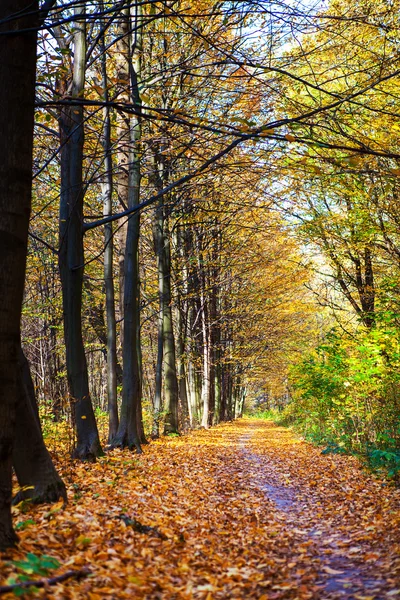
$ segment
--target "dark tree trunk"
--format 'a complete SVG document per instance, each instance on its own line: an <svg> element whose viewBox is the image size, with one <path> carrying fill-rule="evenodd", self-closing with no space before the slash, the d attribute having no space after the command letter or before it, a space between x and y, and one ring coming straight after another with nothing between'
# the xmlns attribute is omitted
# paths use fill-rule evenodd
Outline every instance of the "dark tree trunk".
<svg viewBox="0 0 400 600"><path fill-rule="evenodd" d="M141 396L140 373L138 350L138 324L137 320L139 313L138 264L137 258L139 235L139 215L134 215L130 220L128 225L127 240L125 255L124 323L123 366L123 391L119 427L113 443L114 446L134 448L141 453L140 439L141 433L139 426L140 410L139 404Z"/></svg>
<svg viewBox="0 0 400 600"><path fill-rule="evenodd" d="M102 452L95 418L89 391L87 364L82 333L82 297L84 256L83 239L83 208L84 192L82 176L84 132L83 127L83 109L80 105L62 108L60 117L61 153L60 241L59 258L60 275L62 286L67 375L70 397L74 414L77 434L77 446L74 452L75 457L84 460L95 460ZM85 38L85 24L81 21L76 23L74 49L74 62L72 96L81 98L84 87ZM78 6L75 10L77 15L84 10Z"/></svg>
<svg viewBox="0 0 400 600"><path fill-rule="evenodd" d="M137 404L137 425L139 437L141 444L148 444L148 441L145 435L143 420L143 408L142 404L143 386L143 372L142 353L141 332L141 328L140 319L138 320L137 341L137 349L139 373L139 401ZM140 294L140 277L138 283ZM140 313L140 305L139 307L139 315Z"/></svg>
<svg viewBox="0 0 400 600"><path fill-rule="evenodd" d="M99 341L103 345L104 349L103 352L105 361L108 362L108 328L106 324L103 305L100 303L98 304L94 304L90 307L88 317L91 325ZM117 357L115 367L117 385L122 385L122 367ZM91 285L90 281L86 278L84 282L85 289L89 294L93 294L95 290L95 286ZM106 301L106 314L108 307ZM115 309L115 302L114 307Z"/></svg>
<svg viewBox="0 0 400 600"><path fill-rule="evenodd" d="M158 346L155 385L153 437L158 437L162 390L162 375L164 371L164 407L165 415L164 430L165 434L178 432L178 405L179 399L176 360L176 353L172 314L170 237L167 230L168 223L162 201L160 201L154 214L153 227L153 235L154 245L157 261L159 297ZM154 176L156 187L159 192L167 182L167 171L162 154L156 152L154 158Z"/></svg>
<svg viewBox="0 0 400 600"><path fill-rule="evenodd" d="M144 439L144 435L142 423L141 394L141 384L140 323L140 298L139 255L140 213L133 213L128 220L123 267L124 277L123 299L123 384L122 401L119 427L113 442L113 446L134 448L141 453L141 443ZM139 115L131 116L129 137L130 141L128 177L128 208L132 208L139 204L141 171L140 154L139 150L141 135L141 128ZM133 10L135 37L128 57L131 84L132 102L139 114L141 109L140 88L141 62L141 6L136 5Z"/></svg>
<svg viewBox="0 0 400 600"><path fill-rule="evenodd" d="M114 282L113 273L114 244L112 223L107 223L104 228L105 247L104 256L104 279L106 299L107 345L107 393L109 420L109 428L108 441L110 445L117 432L119 423L117 397L117 349ZM108 216L112 214L113 181L113 172L111 142L111 123L110 108L106 105L103 110L104 120L103 142L104 156L104 180L102 184L103 200L103 215ZM107 105L109 101L107 69L107 57L105 49L105 38L104 33L101 37L100 46L102 54L102 86L104 90L104 100ZM103 2L101 2L101 10L104 10ZM103 21L100 26L105 27Z"/></svg>
<svg viewBox="0 0 400 600"><path fill-rule="evenodd" d="M22 304L25 274L28 229L31 200L32 160L36 51L36 28L38 21L38 2L33 0L3 0L0 4L0 82L2 91L0 98L0 262L1 282L0 305L0 551L14 545L18 539L12 528L11 513L11 466L17 396L17 379L21 308ZM1 35L2 31L15 30L15 35ZM23 28L31 31L18 34Z"/></svg>
<svg viewBox="0 0 400 600"><path fill-rule="evenodd" d="M65 486L54 467L51 457L44 443L32 379L28 362L21 349L19 355L18 390L15 432L15 438L12 457L13 464L19 484L22 489L13 500L14 504L28 498L37 503L55 502L60 498L67 499Z"/></svg>

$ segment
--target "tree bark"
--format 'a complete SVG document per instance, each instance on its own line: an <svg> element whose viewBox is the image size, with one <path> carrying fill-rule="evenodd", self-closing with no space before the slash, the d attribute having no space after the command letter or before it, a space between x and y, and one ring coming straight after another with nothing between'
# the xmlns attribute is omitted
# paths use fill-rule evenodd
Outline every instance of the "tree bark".
<svg viewBox="0 0 400 600"><path fill-rule="evenodd" d="M198 389L197 380L197 376L195 370L195 366L190 358L188 362L187 375L188 379L187 379L189 395L189 401L190 407L189 411L190 419L190 426L193 428L198 428L200 421L200 416L199 403L200 393Z"/></svg>
<svg viewBox="0 0 400 600"><path fill-rule="evenodd" d="M182 234L182 229L177 223L174 228L174 246L179 264L179 271L177 276L175 312L176 334L177 367L179 394L179 399L181 411L181 421L184 430L188 430L191 426L192 419L190 402L189 402L187 385L185 352L187 333L187 313L184 309L185 304L182 299L183 293L183 278L185 277L184 258L184 242Z"/></svg>
<svg viewBox="0 0 400 600"><path fill-rule="evenodd" d="M122 9L120 19L117 23L118 31L118 38L116 45L115 67L117 80L118 102L126 105L130 103L130 74L129 70L130 58L130 42L131 38L130 25L130 12L128 5ZM128 209L129 183L130 139L130 116L126 113L117 113L117 124L116 128L117 140L117 165L116 186L117 196L122 210ZM124 313L125 255L128 220L119 223L117 232L118 246L119 281L119 320L123 322ZM123 348L123 324L120 333L120 343Z"/></svg>
<svg viewBox="0 0 400 600"><path fill-rule="evenodd" d="M14 504L29 498L35 503L44 503L55 502L60 498L67 499L65 486L58 474L48 451L44 443L32 379L28 362L21 348L19 352L18 379L18 391L16 417L15 436L12 459L14 467L21 490L13 500Z"/></svg>
<svg viewBox="0 0 400 600"><path fill-rule="evenodd" d="M203 305L201 314L203 337L203 370L202 391L201 395L202 401L202 417L201 424L203 428L209 428L210 392L211 394L211 358L210 337L208 327L206 309L204 305L206 301L204 296L203 298Z"/></svg>
<svg viewBox="0 0 400 600"><path fill-rule="evenodd" d="M31 201L32 160L36 53L36 28L38 24L38 2L31 0L3 0L0 4L0 80L2 91L0 98L0 266L2 288L0 296L0 551L17 543L17 537L12 528L11 513L11 466L17 396L18 355L20 340L20 323L26 264L27 240ZM14 35L1 35L2 31L14 30ZM29 32L18 32L25 29Z"/></svg>
<svg viewBox="0 0 400 600"><path fill-rule="evenodd" d="M143 437L143 429L141 421L141 365L139 345L140 335L140 300L139 255L140 213L133 213L128 220L124 258L124 285L123 296L124 300L123 313L124 317L123 326L123 388L120 421L117 433L113 442L113 446L134 448L141 453L141 441ZM141 137L141 130L140 117L136 115L130 119L130 140L128 174L128 208L133 208L139 204L140 196L140 184L141 174L139 146ZM141 6L135 5L134 9L134 38L128 63L131 83L132 102L140 113L141 103L139 88L141 69L141 55L142 51L141 42Z"/></svg>
<svg viewBox="0 0 400 600"><path fill-rule="evenodd" d="M107 394L109 421L109 427L108 442L111 443L117 432L119 423L117 399L117 350L114 283L113 272L114 245L113 236L113 223L107 223L104 228L105 251L104 256L104 277L106 301L107 354ZM111 129L110 108L106 105L103 110L104 122L103 140L104 158L104 180L102 184L103 202L103 216L108 216L112 214L113 176L113 170L111 148ZM109 101L107 69L104 34L101 38L102 66L102 86L104 90L104 100L107 105ZM103 10L103 1L100 6Z"/></svg>
<svg viewBox="0 0 400 600"><path fill-rule="evenodd" d="M199 270L200 292L200 311L202 335L202 350L203 368L202 391L201 395L202 401L202 416L201 425L205 428L209 428L210 395L211 391L211 353L210 316L210 312L208 304L208 299L206 293L206 275L203 257L200 248L201 241L199 238L198 268Z"/></svg>
<svg viewBox="0 0 400 600"><path fill-rule="evenodd" d="M163 258L162 264L164 269L163 278L164 299L163 302L163 355L164 377L164 407L165 413L164 434L175 433L179 433L178 412L178 401L179 401L175 343L172 314L171 271L170 242L164 227L161 243Z"/></svg>
<svg viewBox="0 0 400 600"><path fill-rule="evenodd" d="M164 268L162 264L163 260L162 238L162 234L164 223L162 203L160 202L155 210L153 224L153 239L157 265L158 285L159 307L157 323L157 353L155 373L155 387L153 405L153 414L152 437L159 438L160 415L162 406L162 380L163 358L163 326L164 304Z"/></svg>
<svg viewBox="0 0 400 600"><path fill-rule="evenodd" d="M185 352L184 348L185 346L184 342L185 336L183 328L183 321L181 311L180 300L178 297L175 314L175 318L177 335L177 342L176 346L177 354L177 363L178 385L181 414L181 421L184 431L189 430L191 418L190 412L186 382L186 374L184 352Z"/></svg>
<svg viewBox="0 0 400 600"><path fill-rule="evenodd" d="M77 435L77 446L74 452L75 457L84 460L95 460L102 452L95 418L89 391L87 364L82 333L82 297L84 256L83 239L83 206L84 194L82 172L84 136L83 121L83 106L67 106L61 110L60 117L61 152L61 176L59 265L62 288L64 319L64 335L66 351L66 364L70 398L75 419ZM85 26L83 20L75 23L74 46L74 59L72 89L72 97L81 98L84 89L85 69ZM84 8L80 6L75 8L75 15L83 13Z"/></svg>

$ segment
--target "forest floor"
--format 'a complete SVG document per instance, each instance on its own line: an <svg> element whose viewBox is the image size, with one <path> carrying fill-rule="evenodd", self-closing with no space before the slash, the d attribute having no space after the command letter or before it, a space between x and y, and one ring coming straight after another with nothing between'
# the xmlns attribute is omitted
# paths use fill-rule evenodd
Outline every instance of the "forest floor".
<svg viewBox="0 0 400 600"><path fill-rule="evenodd" d="M20 546L2 557L0 562L1 584L22 571L14 563L31 553L39 557L45 555L58 559L60 566L49 575L56 576L68 571L89 568L91 573L79 581L73 578L53 586L26 594L29 598L106 600L117 599L181 600L188 599L340 599L373 600L400 598L400 491L367 473L356 458L339 455L321 455L321 451L297 437L289 430L261 420L243 419L210 429L193 432L180 438L164 438L145 447L143 456L133 455L127 451L113 451L95 464L72 464L65 459L59 465L69 489L69 504L39 507L21 506L15 508L15 522L19 524ZM29 579L44 579L33 572ZM7 593L3 598L16 597Z"/></svg>

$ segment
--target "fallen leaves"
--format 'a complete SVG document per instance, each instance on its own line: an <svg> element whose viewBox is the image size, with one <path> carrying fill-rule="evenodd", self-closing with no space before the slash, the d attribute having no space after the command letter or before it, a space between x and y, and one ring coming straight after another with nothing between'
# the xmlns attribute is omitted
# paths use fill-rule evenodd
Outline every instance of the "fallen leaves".
<svg viewBox="0 0 400 600"><path fill-rule="evenodd" d="M53 575L89 568L92 574L79 582L71 579L32 593L32 597L66 600L110 600L126 598L164 600L252 598L305 600L351 597L366 599L397 598L400 573L399 498L398 491L363 473L358 462L349 456L321 456L318 450L294 437L288 430L258 420L243 420L179 438L164 438L145 447L144 454L139 457L127 451L114 450L94 465L71 464L65 457L60 465L69 488L69 506L39 507L24 506L14 510L21 540L19 549L8 553L0 564L3 581L16 573L10 560L22 560L28 552L51 556L63 566Z"/></svg>

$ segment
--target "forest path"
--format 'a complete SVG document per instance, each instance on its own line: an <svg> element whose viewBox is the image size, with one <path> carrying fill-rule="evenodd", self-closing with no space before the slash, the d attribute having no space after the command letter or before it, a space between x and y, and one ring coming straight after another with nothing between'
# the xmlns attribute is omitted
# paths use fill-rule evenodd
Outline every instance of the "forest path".
<svg viewBox="0 0 400 600"><path fill-rule="evenodd" d="M321 455L320 450L305 442L296 439L288 429L279 427L271 422L249 422L250 432L241 436L242 452L247 464L244 469L251 475L255 487L265 493L268 500L273 502L278 512L276 517L294 538L294 546L307 550L308 560L317 576L315 583L319 589L316 593L317 598L369 599L400 598L400 490L388 489L384 483L363 472L359 461L355 458L333 455Z"/></svg>
<svg viewBox="0 0 400 600"><path fill-rule="evenodd" d="M8 559L22 558L28 552L56 557L62 565L54 575L73 569L90 568L92 575L80 581L70 580L29 596L65 600L102 600L139 599L159 600L276 599L330 599L381 600L400 597L400 491L389 487L364 472L356 458L321 454L320 450L297 438L288 430L262 420L244 419L177 438L165 438L149 445L141 456L115 450L94 465L69 463L66 459L59 465L68 484L69 506L16 508L16 522L22 524L20 550L9 553ZM12 565L0 561L1 583L16 571Z"/></svg>

